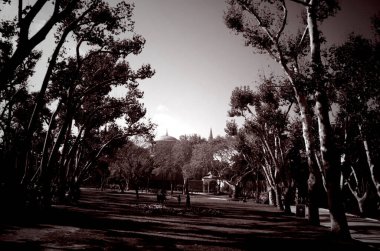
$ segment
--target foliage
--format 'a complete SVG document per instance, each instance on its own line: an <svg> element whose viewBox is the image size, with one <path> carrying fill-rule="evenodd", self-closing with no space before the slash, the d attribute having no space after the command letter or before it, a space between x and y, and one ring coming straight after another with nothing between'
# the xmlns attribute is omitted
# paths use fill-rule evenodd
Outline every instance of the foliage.
<svg viewBox="0 0 380 251"><path fill-rule="evenodd" d="M380 119L378 109L380 100L378 84L379 77L379 43L363 38L362 36L351 34L346 42L340 46L333 47L330 51L330 63L332 78L332 85L336 92L336 104L338 105L337 118L337 132L339 132L339 139L342 163L342 168L345 179L345 184L357 201L359 210L361 214L373 213L380 194L379 176L377 175L375 166L378 166L379 157L378 153L379 139L378 128ZM373 198L373 191L377 192L377 199Z"/></svg>
<svg viewBox="0 0 380 251"><path fill-rule="evenodd" d="M146 111L141 101L144 93L138 89L138 81L152 77L154 72L149 65L143 65L137 69L132 69L126 57L140 54L146 40L134 32L134 23L132 19L133 5L122 1L112 8L106 1L98 0L94 1L80 0L64 1L58 0L53 3L53 14L43 27L32 36L28 36L30 27L37 14L45 10L48 1L37 1L36 3L19 6L22 11L15 22L2 20L0 27L7 36L1 40L0 57L0 73L1 77L0 94L1 101L6 105L2 108L0 120L2 141L1 146L1 158L6 164L2 169L2 184L9 187L22 185L19 190L38 191L45 200L44 204L50 205L53 196L64 197L77 189L82 182L87 179L96 166L98 161L111 156L134 135L143 135L151 139L154 126L149 120L144 120ZM41 55L33 50L44 39L50 30L55 30L55 47L50 59L39 91L34 94L29 93L27 87L29 77L34 74L33 68ZM114 87L124 87L126 93L124 98L115 98L110 95ZM16 41L13 48L9 46L11 42ZM115 121L123 121L121 126ZM28 99L27 106L23 103Z"/></svg>
<svg viewBox="0 0 380 251"><path fill-rule="evenodd" d="M174 142L167 142L157 142L154 146L154 151L153 156L155 169L153 170L153 174L162 179L173 181L177 180L181 174L181 167L175 164L176 159L174 156L173 148L176 143Z"/></svg>
<svg viewBox="0 0 380 251"><path fill-rule="evenodd" d="M288 153L292 147L287 135L288 129L288 113L292 104L286 101L282 96L282 89L277 87L273 79L265 79L256 92L253 91L247 86L235 88L231 96L231 100L230 104L231 108L229 112L230 116L244 116L244 127L238 131L239 147L242 156L247 163L246 172L254 172L253 168L258 165L262 168L262 172L265 176L269 187L276 191L280 185L288 189L293 186L293 178L289 173L289 164ZM237 127L229 122L228 127ZM290 107L285 109L284 105L288 105ZM277 197L277 203L281 203L279 199Z"/></svg>
<svg viewBox="0 0 380 251"><path fill-rule="evenodd" d="M137 190L146 185L149 178L153 169L153 160L148 149L137 146L133 143L129 142L117 151L115 155L110 164L110 175L109 182L118 184L123 193L126 187Z"/></svg>

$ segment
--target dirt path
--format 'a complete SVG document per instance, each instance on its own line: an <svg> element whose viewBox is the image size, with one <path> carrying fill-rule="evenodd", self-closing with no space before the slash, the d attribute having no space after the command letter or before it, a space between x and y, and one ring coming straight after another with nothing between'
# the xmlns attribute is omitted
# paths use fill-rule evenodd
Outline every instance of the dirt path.
<svg viewBox="0 0 380 251"><path fill-rule="evenodd" d="M271 250L275 248L283 250L346 250L371 250L364 244L355 241L349 242L336 241L331 238L327 229L323 227L313 227L307 224L306 220L285 216L274 208L266 205L260 205L250 202L246 203L226 200L228 198L199 195L194 195L191 199L193 210L188 212L183 208L184 197L180 207L175 197L170 197L163 208L155 202L155 194L141 194L137 205L134 193L121 194L110 192L103 192L92 189L82 189L82 198L77 206L54 206L51 212L38 216L26 216L0 222L0 250L152 250Z"/></svg>

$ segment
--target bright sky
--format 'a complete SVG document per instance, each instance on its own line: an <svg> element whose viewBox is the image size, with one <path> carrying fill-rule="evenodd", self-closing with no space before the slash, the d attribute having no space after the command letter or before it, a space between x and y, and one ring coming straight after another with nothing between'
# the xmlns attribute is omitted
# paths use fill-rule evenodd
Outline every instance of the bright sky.
<svg viewBox="0 0 380 251"><path fill-rule="evenodd" d="M148 115L158 125L156 133L157 136L164 135L167 129L169 134L178 138L179 135L196 133L207 138L211 127L214 135L224 135L224 128L226 121L230 94L235 86L252 83L259 71L263 72L268 66L269 61L265 63L266 57L252 54L250 50L244 47L243 42L231 33L225 26L223 22L223 14L225 7L224 1L220 0L138 0L135 9L136 31L148 40L142 54L135 59L137 64L150 63L156 71L154 78L142 82L141 88L146 92L144 101L148 110Z"/></svg>
<svg viewBox="0 0 380 251"><path fill-rule="evenodd" d="M223 17L226 5L224 0L136 0L134 13L135 27L136 32L146 38L146 45L142 53L131 60L135 67L147 62L156 70L156 74L150 79L142 81L140 87L145 93L143 101L148 112L148 117L158 125L156 132L157 136L165 134L167 129L170 135L178 138L180 135L197 133L207 139L211 127L214 136L219 135L223 136L228 111L231 92L236 86L247 85L253 86L259 75L268 74L273 71L280 71L278 66L265 55L254 54L252 49L244 46L243 40L228 30L224 24ZM373 14L380 11L380 0L343 0L341 4L342 9L337 16L326 21L322 28L327 40L336 43L345 39L351 31L365 35L369 35L370 18ZM45 42L40 46L45 52L45 60L50 54L53 44ZM42 77L45 72L38 68L34 82ZM43 24L45 16L36 22L36 26ZM1 11L0 16L10 14L15 12ZM43 67L41 62L37 67ZM114 95L123 95L121 92Z"/></svg>
<svg viewBox="0 0 380 251"><path fill-rule="evenodd" d="M225 122L228 118L227 113L230 96L234 87L248 84L253 85L259 74L267 73L278 67L264 55L254 54L251 48L245 47L241 38L235 35L226 28L223 21L223 15L226 8L225 0L137 0L135 10L136 32L144 36L147 42L142 54L136 58L136 63L150 63L157 73L152 79L146 80L141 83L141 89L145 91L145 97L144 102L148 110L148 116L158 125L156 135L164 135L167 129L169 134L176 137L180 135L196 133L207 138L211 127L214 135L224 135ZM342 10L336 17L332 18L324 25L323 30L328 40L337 42L343 39L352 31L368 34L368 30L370 26L369 18L375 12L380 10L380 0L359 1L355 0L343 0L342 5Z"/></svg>

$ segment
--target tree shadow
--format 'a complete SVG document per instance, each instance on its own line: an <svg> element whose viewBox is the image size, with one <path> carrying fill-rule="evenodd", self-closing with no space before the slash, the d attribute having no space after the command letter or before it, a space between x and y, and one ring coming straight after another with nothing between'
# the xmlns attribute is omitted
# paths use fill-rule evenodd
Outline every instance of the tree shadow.
<svg viewBox="0 0 380 251"><path fill-rule="evenodd" d="M306 220L293 217L285 217L282 212L266 205L254 204L247 204L225 201L215 203L210 201L207 197L194 198L192 206L222 210L222 214L217 216L187 215L148 215L137 206L142 203L155 204L154 194L141 194L138 202L132 194L119 194L86 189L82 193L82 198L78 205L69 206L59 205L55 206L43 214L37 216L25 214L16 219L10 219L1 222L0 250L35 250L48 249L71 250L75 249L98 250L192 250L252 250L262 247L269 250L276 248L298 250L371 250L367 245L354 241L339 241L332 237L327 228L310 226ZM175 200L169 201L165 205L169 207L179 207Z"/></svg>

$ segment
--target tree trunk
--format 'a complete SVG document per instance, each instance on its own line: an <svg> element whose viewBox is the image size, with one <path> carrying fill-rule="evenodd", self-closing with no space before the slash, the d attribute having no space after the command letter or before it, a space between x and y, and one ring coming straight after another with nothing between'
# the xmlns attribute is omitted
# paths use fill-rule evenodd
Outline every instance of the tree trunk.
<svg viewBox="0 0 380 251"><path fill-rule="evenodd" d="M271 187L269 185L268 190L268 195L269 205L270 205L274 206L276 202L275 190Z"/></svg>
<svg viewBox="0 0 380 251"><path fill-rule="evenodd" d="M375 175L374 168L375 167L371 157L370 150L367 139L366 138L362 131L362 126L359 124L358 126L359 130L362 140L366 155L368 165L370 173L371 179L376 189L376 191L379 198L380 196L380 182L376 179Z"/></svg>
<svg viewBox="0 0 380 251"><path fill-rule="evenodd" d="M344 238L351 238L343 205L343 197L340 186L340 179L341 173L340 173L338 157L333 140L333 135L328 113L328 105L326 93L321 90L315 92L316 100L316 107L318 118L319 135L321 156L322 162L321 164L325 174L328 201L330 213L331 231L338 236Z"/></svg>
<svg viewBox="0 0 380 251"><path fill-rule="evenodd" d="M139 189L137 188L135 188L136 199L139 200Z"/></svg>
<svg viewBox="0 0 380 251"><path fill-rule="evenodd" d="M291 213L291 206L293 195L293 187L289 186L291 187L286 187L284 193L284 213L290 215Z"/></svg>
<svg viewBox="0 0 380 251"><path fill-rule="evenodd" d="M308 206L309 211L308 218L309 222L313 225L320 225L319 211L321 192L322 194L322 179L320 171L316 163L315 158L314 150L313 137L311 131L311 117L307 103L307 99L305 95L301 95L296 92L296 97L300 110L303 137L305 145L305 149L307 160L309 172L308 183L308 193L309 197Z"/></svg>
<svg viewBox="0 0 380 251"><path fill-rule="evenodd" d="M27 13L18 27L20 28L19 40L16 46L14 53L11 58L8 59L4 66L0 71L0 90L2 90L7 83L12 77L16 69L30 54L33 49L44 40L55 24L59 22L67 16L75 7L78 1L73 1L66 6L65 8L58 12L54 11L50 17L46 22L33 36L29 38L29 30L31 23L35 20L35 16L40 13L42 8L46 1L38 1L30 7L34 10Z"/></svg>
<svg viewBox="0 0 380 251"><path fill-rule="evenodd" d="M319 136L323 170L324 170L326 182L328 202L330 211L331 231L338 236L345 239L349 239L351 238L344 209L341 190L339 185L340 175L338 156L334 145L332 129L330 123L328 111L329 111L329 105L326 93L325 92L325 85L323 80L324 72L320 52L320 36L317 21L317 9L319 1L315 0L311 0L307 9L307 21L309 33L310 43L312 78L313 81L316 86L315 96L316 102L316 109L318 120Z"/></svg>
<svg viewBox="0 0 380 251"><path fill-rule="evenodd" d="M346 183L351 193L354 197L356 200L360 214L362 215L366 215L367 213L367 211L365 207L366 201L368 197L368 186L367 184L366 189L367 189L362 196L359 196L359 195L358 191L353 189L351 186L351 185L347 179L347 183Z"/></svg>
<svg viewBox="0 0 380 251"><path fill-rule="evenodd" d="M345 177L342 173L341 178L343 184L341 184L341 187L346 184L349 190L356 200L360 214L364 216L367 212L365 205L366 204L366 200L368 197L368 191L369 187L367 182L364 185L364 191L360 191L363 184L359 184L359 179L358 179L356 171L351 164L347 162L347 150L346 148L341 157L341 165L343 170L348 169L350 166L351 170L351 173L345 181ZM347 127L347 117L346 119L345 126L344 141L344 145L347 145L348 132ZM350 178L354 176L355 184L355 188L352 187L350 183ZM361 128L359 124L359 131L361 135ZM362 193L362 196L358 195Z"/></svg>
<svg viewBox="0 0 380 251"><path fill-rule="evenodd" d="M183 193L185 195L189 193L188 180L188 178L184 178Z"/></svg>
<svg viewBox="0 0 380 251"><path fill-rule="evenodd" d="M46 158L46 160L45 165L41 165L41 175L39 181L44 184L49 183L52 175L52 170L51 170L53 165L56 165L56 161L58 152L61 145L63 142L65 134L66 135L68 128L71 128L70 123L72 123L72 117L70 112L68 112L67 116L64 121L59 132L56 140L50 152L49 158ZM43 161L42 159L41 162Z"/></svg>
<svg viewBox="0 0 380 251"><path fill-rule="evenodd" d="M282 195L281 193L281 189L277 184L275 190L274 188L275 193L276 207L281 210L283 211L284 209L281 196Z"/></svg>
<svg viewBox="0 0 380 251"><path fill-rule="evenodd" d="M260 191L259 176L257 172L256 177L256 181L255 179L256 187L256 195L255 202L258 203L260 202Z"/></svg>
<svg viewBox="0 0 380 251"><path fill-rule="evenodd" d="M230 184L230 187L232 191L232 199L238 199L238 187L239 186Z"/></svg>

